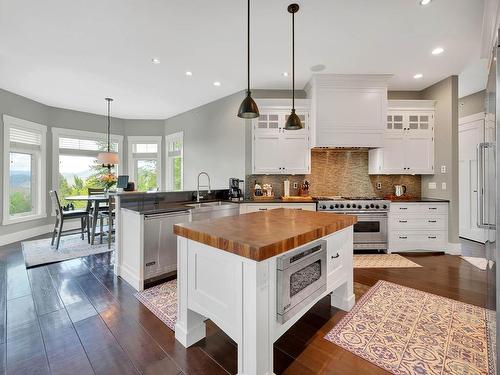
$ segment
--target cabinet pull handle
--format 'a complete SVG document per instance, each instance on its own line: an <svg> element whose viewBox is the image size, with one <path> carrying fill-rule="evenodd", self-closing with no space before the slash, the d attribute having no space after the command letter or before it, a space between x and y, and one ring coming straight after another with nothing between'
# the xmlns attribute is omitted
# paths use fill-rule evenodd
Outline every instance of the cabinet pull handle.
<svg viewBox="0 0 500 375"><path fill-rule="evenodd" d="M400 210L406 210L409 208L407 207L399 207Z"/></svg>
<svg viewBox="0 0 500 375"><path fill-rule="evenodd" d="M399 239L407 239L407 236L399 236Z"/></svg>
<svg viewBox="0 0 500 375"><path fill-rule="evenodd" d="M428 239L435 239L438 237L434 236L428 236Z"/></svg>
<svg viewBox="0 0 500 375"><path fill-rule="evenodd" d="M341 255L337 252L335 256L334 257L332 254L331 259L339 258L340 256Z"/></svg>
<svg viewBox="0 0 500 375"><path fill-rule="evenodd" d="M261 211L265 211L269 209L265 208L260 208L257 210Z"/></svg>
<svg viewBox="0 0 500 375"><path fill-rule="evenodd" d="M435 223L438 221L436 220L428 220L429 223Z"/></svg>
<svg viewBox="0 0 500 375"><path fill-rule="evenodd" d="M429 207L429 210L437 210L437 207Z"/></svg>
<svg viewBox="0 0 500 375"><path fill-rule="evenodd" d="M407 220L399 220L399 223L407 223Z"/></svg>

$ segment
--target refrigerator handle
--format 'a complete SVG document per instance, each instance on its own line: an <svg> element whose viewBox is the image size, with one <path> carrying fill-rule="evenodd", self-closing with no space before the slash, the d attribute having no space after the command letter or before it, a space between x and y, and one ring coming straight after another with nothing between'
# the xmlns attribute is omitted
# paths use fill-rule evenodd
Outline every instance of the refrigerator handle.
<svg viewBox="0 0 500 375"><path fill-rule="evenodd" d="M477 205L478 209L477 220L477 226L480 228L485 228L484 219L484 208L483 204L484 200L484 148L486 147L486 143L479 143L477 146L477 161L478 165L477 170L478 179L477 186Z"/></svg>

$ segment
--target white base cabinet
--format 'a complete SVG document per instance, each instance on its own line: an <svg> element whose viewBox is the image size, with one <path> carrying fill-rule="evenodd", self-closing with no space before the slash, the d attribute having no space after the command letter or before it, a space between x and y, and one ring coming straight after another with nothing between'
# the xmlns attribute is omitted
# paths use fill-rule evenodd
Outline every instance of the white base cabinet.
<svg viewBox="0 0 500 375"><path fill-rule="evenodd" d="M301 210L316 211L316 203L244 203L240 205L240 214L270 210L280 208L297 209Z"/></svg>
<svg viewBox="0 0 500 375"><path fill-rule="evenodd" d="M423 202L392 202L390 208L388 226L389 231L388 246L388 252L417 251L427 250L432 251L447 251L448 245L448 202L427 203Z"/></svg>

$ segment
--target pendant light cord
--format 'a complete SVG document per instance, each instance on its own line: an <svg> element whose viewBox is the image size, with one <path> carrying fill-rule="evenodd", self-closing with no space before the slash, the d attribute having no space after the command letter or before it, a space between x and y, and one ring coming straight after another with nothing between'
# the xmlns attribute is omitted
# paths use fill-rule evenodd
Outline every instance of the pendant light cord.
<svg viewBox="0 0 500 375"><path fill-rule="evenodd" d="M107 120L108 124L107 131L107 151L110 152L110 103L111 101L107 99L108 105L108 116Z"/></svg>
<svg viewBox="0 0 500 375"><path fill-rule="evenodd" d="M294 101L295 97L294 93L295 89L295 72L294 53L294 14L296 13L292 13L292 110L295 110Z"/></svg>
<svg viewBox="0 0 500 375"><path fill-rule="evenodd" d="M250 93L250 0L247 0L247 92Z"/></svg>

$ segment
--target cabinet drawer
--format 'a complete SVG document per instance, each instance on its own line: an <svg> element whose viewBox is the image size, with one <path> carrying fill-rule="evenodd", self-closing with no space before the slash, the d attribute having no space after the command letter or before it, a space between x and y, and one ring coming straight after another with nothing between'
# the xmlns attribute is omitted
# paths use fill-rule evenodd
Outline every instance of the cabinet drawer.
<svg viewBox="0 0 500 375"><path fill-rule="evenodd" d="M390 230L402 230L406 229L423 230L446 230L448 225L448 215L428 215L424 216L416 215L403 215L391 214L389 221L389 226Z"/></svg>
<svg viewBox="0 0 500 375"><path fill-rule="evenodd" d="M448 203L423 203L419 202L409 203L396 203L392 202L390 206L390 213L405 213L412 214L416 213L437 214L448 214Z"/></svg>
<svg viewBox="0 0 500 375"><path fill-rule="evenodd" d="M395 230L390 232L389 239L389 251L412 250L432 250L445 251L447 246L447 231L402 231Z"/></svg>

